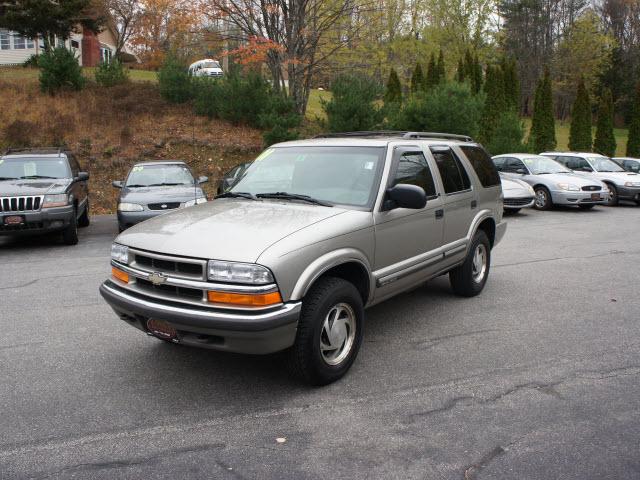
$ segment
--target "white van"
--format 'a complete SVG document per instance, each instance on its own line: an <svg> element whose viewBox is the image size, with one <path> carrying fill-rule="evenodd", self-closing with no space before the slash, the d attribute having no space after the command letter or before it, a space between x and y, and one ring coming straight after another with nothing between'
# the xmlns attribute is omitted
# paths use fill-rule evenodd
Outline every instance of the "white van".
<svg viewBox="0 0 640 480"><path fill-rule="evenodd" d="M194 76L203 77L223 77L223 71L220 64L217 60L209 59L204 59L195 62L189 66L189 73Z"/></svg>

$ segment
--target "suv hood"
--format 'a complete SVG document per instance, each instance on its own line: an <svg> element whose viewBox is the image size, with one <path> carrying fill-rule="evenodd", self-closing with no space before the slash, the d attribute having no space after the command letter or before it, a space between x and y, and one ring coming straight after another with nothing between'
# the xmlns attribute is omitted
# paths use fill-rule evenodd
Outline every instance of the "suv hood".
<svg viewBox="0 0 640 480"><path fill-rule="evenodd" d="M141 223L127 230L117 237L116 242L135 248L172 255L253 263L270 246L295 232L332 217L343 214L346 210L335 207L328 207L298 203L292 201L278 202L269 200L257 201L238 199L219 199L208 203L162 215Z"/></svg>
<svg viewBox="0 0 640 480"><path fill-rule="evenodd" d="M148 187L130 188L124 187L121 192L120 197L121 202L144 204L177 201L183 202L188 200L192 200L198 196L204 196L200 187L196 187L192 186L170 186Z"/></svg>
<svg viewBox="0 0 640 480"><path fill-rule="evenodd" d="M41 195L52 193L64 193L67 186L71 183L71 179L23 179L21 180L10 180L0 181L0 197L20 196Z"/></svg>

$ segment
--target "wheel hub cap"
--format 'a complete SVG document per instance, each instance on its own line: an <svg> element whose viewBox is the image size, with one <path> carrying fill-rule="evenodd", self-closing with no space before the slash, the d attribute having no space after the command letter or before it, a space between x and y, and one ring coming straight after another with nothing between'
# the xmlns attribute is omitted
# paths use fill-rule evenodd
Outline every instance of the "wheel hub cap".
<svg viewBox="0 0 640 480"><path fill-rule="evenodd" d="M535 202L537 207L544 207L546 204L546 194L543 190L539 190L537 191L536 192L536 198Z"/></svg>
<svg viewBox="0 0 640 480"><path fill-rule="evenodd" d="M484 277L486 272L487 264L487 252L486 248L484 244L481 244L476 247L473 258L472 267L472 275L473 279L476 283L480 283Z"/></svg>
<svg viewBox="0 0 640 480"><path fill-rule="evenodd" d="M355 314L352 308L348 304L340 303L331 308L325 318L322 328L320 338L320 351L325 362L330 365L338 365L346 359L350 352L354 342L356 330L356 325Z"/></svg>

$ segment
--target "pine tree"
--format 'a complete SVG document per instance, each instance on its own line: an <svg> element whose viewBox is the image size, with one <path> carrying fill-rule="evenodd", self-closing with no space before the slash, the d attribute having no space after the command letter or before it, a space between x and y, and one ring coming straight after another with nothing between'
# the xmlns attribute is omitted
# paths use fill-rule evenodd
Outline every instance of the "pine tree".
<svg viewBox="0 0 640 480"><path fill-rule="evenodd" d="M481 91L483 82L483 75L482 68L479 61L477 53L472 62L472 80L471 84L473 93L478 93Z"/></svg>
<svg viewBox="0 0 640 480"><path fill-rule="evenodd" d="M422 68L419 62L418 62L413 72L411 79L411 84L410 88L412 93L416 93L424 90L425 80Z"/></svg>
<svg viewBox="0 0 640 480"><path fill-rule="evenodd" d="M626 151L626 155L630 157L640 158L640 81L636 86L635 98L632 105L630 122L629 126L628 139Z"/></svg>
<svg viewBox="0 0 640 480"><path fill-rule="evenodd" d="M402 89L400 81L395 69L392 68L390 72L384 96L384 103L387 105L393 103L400 104L402 101Z"/></svg>
<svg viewBox="0 0 640 480"><path fill-rule="evenodd" d="M457 82L462 83L465 81L465 66L463 61L461 57L459 60L455 78Z"/></svg>
<svg viewBox="0 0 640 480"><path fill-rule="evenodd" d="M438 60L436 66L437 79L437 83L441 83L445 81L446 79L446 71L443 52L441 48L440 50Z"/></svg>
<svg viewBox="0 0 640 480"><path fill-rule="evenodd" d="M473 83L474 71L475 70L473 57L469 49L465 53L464 64L465 78L469 80L471 84Z"/></svg>
<svg viewBox="0 0 640 480"><path fill-rule="evenodd" d="M426 90L430 90L438 84L438 66L437 66L434 54L432 52L428 66L426 80Z"/></svg>
<svg viewBox="0 0 640 480"><path fill-rule="evenodd" d="M484 90L486 94L485 104L482 113L479 138L480 142L487 145L491 142L499 119L504 113L508 111L505 98L503 77L501 69L488 65L486 71L486 80L484 86Z"/></svg>
<svg viewBox="0 0 640 480"><path fill-rule="evenodd" d="M553 111L553 104L550 75L548 69L545 69L544 75L539 81L536 87L534 102L534 109L529 141L535 152L540 152L554 149L556 145L555 126L555 121Z"/></svg>
<svg viewBox="0 0 640 480"><path fill-rule="evenodd" d="M591 150L592 142L592 126L591 103L589 95L582 77L578 85L576 98L572 109L569 142L569 149L575 151L582 151L587 152Z"/></svg>
<svg viewBox="0 0 640 480"><path fill-rule="evenodd" d="M501 68L503 77L505 98L508 107L518 112L520 111L520 87L516 62L512 59L507 59L506 57L501 60Z"/></svg>
<svg viewBox="0 0 640 480"><path fill-rule="evenodd" d="M614 156L616 149L616 142L613 131L613 101L611 92L608 88L603 90L599 104L595 138L593 146L595 152L608 156Z"/></svg>

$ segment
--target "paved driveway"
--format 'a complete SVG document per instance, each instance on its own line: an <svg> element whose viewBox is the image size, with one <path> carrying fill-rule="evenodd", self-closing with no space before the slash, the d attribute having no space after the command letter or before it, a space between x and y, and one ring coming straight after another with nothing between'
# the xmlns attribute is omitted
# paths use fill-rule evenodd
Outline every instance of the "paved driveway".
<svg viewBox="0 0 640 480"><path fill-rule="evenodd" d="M98 295L98 285L108 274L109 246L117 231L114 217L96 217L91 227L82 231L79 246L67 247L41 240L0 243L0 478L214 478L218 479L313 478L452 478L558 478L595 479L640 478L640 207L598 208L589 212L566 210L510 216L506 239L495 251L488 285L480 298L460 299L452 296L445 276L368 311L365 344L348 377L326 388L309 389L292 382L282 370L279 358L231 355L170 345L148 337L119 321Z"/></svg>

